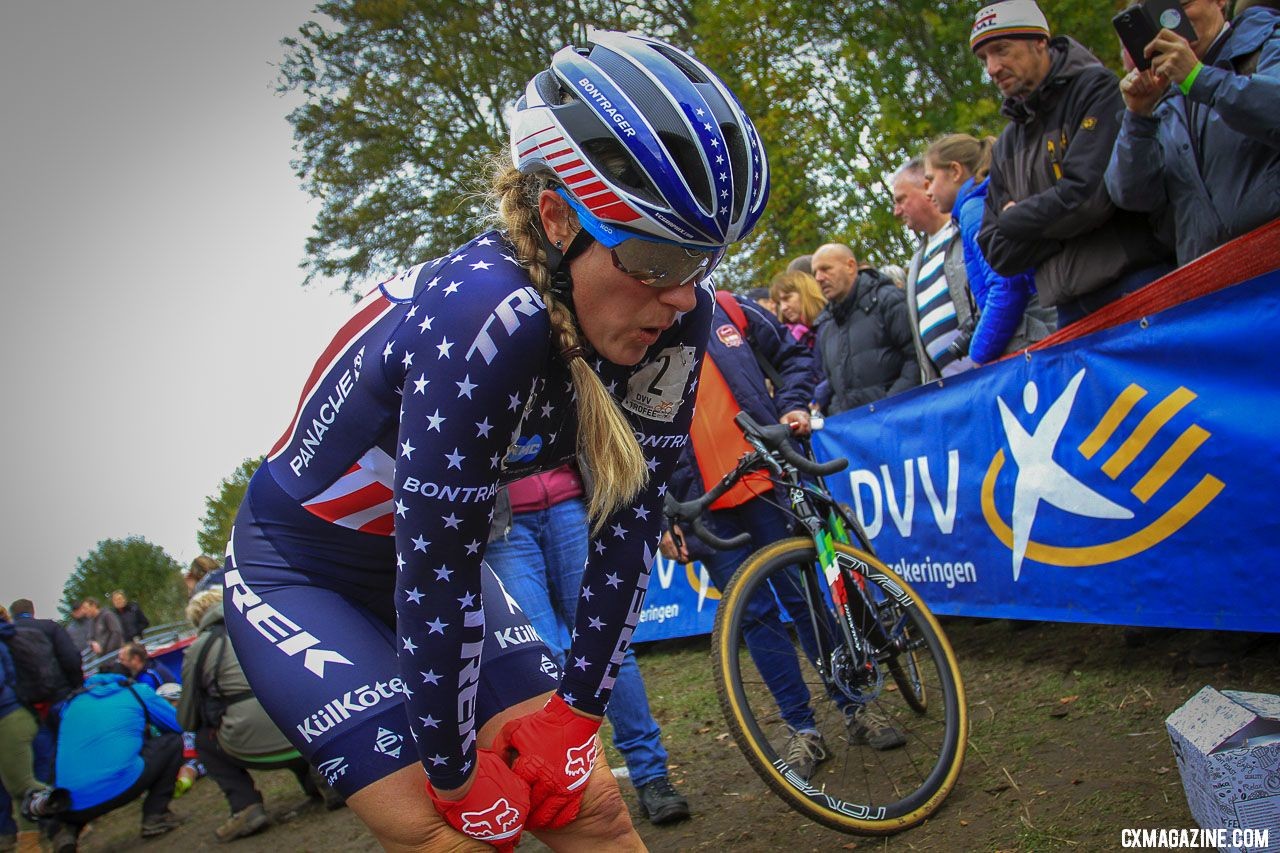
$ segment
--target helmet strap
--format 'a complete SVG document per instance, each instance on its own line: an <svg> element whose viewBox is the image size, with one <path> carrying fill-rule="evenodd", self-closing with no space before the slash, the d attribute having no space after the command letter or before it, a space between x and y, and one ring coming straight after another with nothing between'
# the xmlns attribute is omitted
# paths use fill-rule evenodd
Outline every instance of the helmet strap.
<svg viewBox="0 0 1280 853"><path fill-rule="evenodd" d="M572 299L573 282L568 263L587 249L593 239L586 229L579 229L570 242L568 247L562 250L558 244L553 244L546 235L539 221L538 230L547 260L547 267L551 277L550 294L563 304L576 319L576 312Z"/></svg>

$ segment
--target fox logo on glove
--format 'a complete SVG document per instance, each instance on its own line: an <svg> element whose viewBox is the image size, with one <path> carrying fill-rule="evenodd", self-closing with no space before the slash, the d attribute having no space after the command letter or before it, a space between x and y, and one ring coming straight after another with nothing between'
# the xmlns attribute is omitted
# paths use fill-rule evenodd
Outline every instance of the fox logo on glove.
<svg viewBox="0 0 1280 853"><path fill-rule="evenodd" d="M481 811L463 812L461 816L463 824L462 831L471 837L483 839L500 839L508 837L513 834L513 826L518 832L520 823L520 815L518 810L511 806L506 798L499 798L489 807Z"/></svg>
<svg viewBox="0 0 1280 853"><path fill-rule="evenodd" d="M575 790L583 785L588 779L599 753L598 741L593 733L588 741L577 747L572 747L567 750L566 755L565 775L569 778L576 780L567 786L568 790Z"/></svg>

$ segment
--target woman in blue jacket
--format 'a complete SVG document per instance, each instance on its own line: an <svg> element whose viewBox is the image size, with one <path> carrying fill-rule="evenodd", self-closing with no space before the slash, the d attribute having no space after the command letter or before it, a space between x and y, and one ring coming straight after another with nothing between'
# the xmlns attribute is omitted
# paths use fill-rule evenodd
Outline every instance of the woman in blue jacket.
<svg viewBox="0 0 1280 853"><path fill-rule="evenodd" d="M1046 336L1052 330L1042 317L1035 291L1033 272L1029 270L1009 278L1000 275L990 266L977 243L977 235L982 223L994 138L977 139L967 134L946 134L932 143L924 154L927 193L942 213L950 213L961 234L968 282L978 309L978 320L972 331L968 354L977 363L984 364L1023 348Z"/></svg>

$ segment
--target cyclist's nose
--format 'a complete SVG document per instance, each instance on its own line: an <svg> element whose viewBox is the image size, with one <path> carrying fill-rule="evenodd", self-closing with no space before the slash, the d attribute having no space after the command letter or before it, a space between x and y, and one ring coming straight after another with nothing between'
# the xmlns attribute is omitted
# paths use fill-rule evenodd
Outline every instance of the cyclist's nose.
<svg viewBox="0 0 1280 853"><path fill-rule="evenodd" d="M692 282L659 290L659 301L681 312L691 311L696 305L696 284Z"/></svg>

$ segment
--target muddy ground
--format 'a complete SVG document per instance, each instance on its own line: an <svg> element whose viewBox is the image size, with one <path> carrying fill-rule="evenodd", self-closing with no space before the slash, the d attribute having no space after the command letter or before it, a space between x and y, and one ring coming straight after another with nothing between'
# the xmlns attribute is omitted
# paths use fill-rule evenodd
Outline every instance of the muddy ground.
<svg viewBox="0 0 1280 853"><path fill-rule="evenodd" d="M1280 693L1280 634L1217 667L1192 667L1187 653L1209 636L1202 632L1165 632L1137 650L1124 645L1120 628L1042 622L1016 630L1010 622L952 619L946 625L965 675L972 731L965 768L951 797L929 822L888 840L845 836L816 825L781 805L749 768L727 733L711 683L707 638L655 644L641 650L641 664L672 761L672 778L696 811L693 820L663 829L639 822L639 832L652 850L821 851L855 850L1038 851L1119 850L1122 827L1194 827L1165 730L1164 718L1203 686ZM151 843L138 840L138 804L98 821L80 848L88 853L129 850L166 851L218 849L236 853L284 853L288 851L362 851L378 849L349 810L329 813L307 804L289 773L266 773L258 778L276 825L258 836L225 845L215 844L212 830L227 816L224 801L210 780L203 780L172 808L188 820L182 828ZM522 851L545 850L533 841L520 846ZM623 785L630 806L636 805L629 785Z"/></svg>

